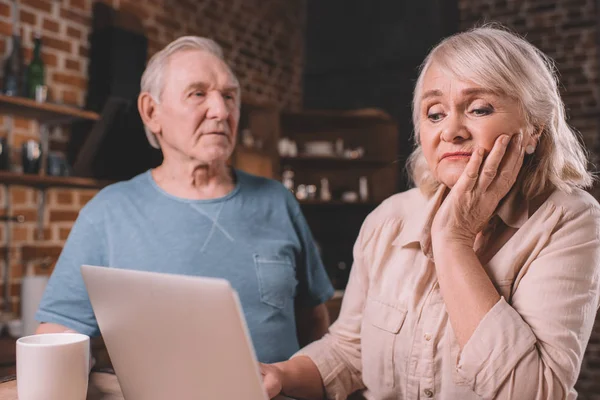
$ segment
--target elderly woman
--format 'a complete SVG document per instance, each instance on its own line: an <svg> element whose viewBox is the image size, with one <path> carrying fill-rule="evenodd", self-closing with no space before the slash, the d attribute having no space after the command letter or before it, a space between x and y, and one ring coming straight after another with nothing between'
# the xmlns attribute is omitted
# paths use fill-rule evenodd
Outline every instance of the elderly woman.
<svg viewBox="0 0 600 400"><path fill-rule="evenodd" d="M364 223L354 249L354 264L340 315L327 336L300 351L288 362L261 366L265 386L271 396L281 392L295 397L343 399L359 389L367 399L576 399L574 387L599 303L600 245L600 205L583 189L593 184L584 151L574 131L568 125L551 62L531 44L505 30L483 27L445 39L427 57L416 85L413 104L416 148L408 163L417 189L393 196L374 211Z"/></svg>

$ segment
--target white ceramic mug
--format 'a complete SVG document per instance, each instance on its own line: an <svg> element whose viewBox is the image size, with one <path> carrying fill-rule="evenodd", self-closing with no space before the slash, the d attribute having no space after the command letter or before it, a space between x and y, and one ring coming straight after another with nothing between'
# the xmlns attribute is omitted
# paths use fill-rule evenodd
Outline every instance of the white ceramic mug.
<svg viewBox="0 0 600 400"><path fill-rule="evenodd" d="M90 352L90 340L88 336L76 333L58 333L27 336L17 340L16 349L18 400L85 400L87 395Z"/></svg>

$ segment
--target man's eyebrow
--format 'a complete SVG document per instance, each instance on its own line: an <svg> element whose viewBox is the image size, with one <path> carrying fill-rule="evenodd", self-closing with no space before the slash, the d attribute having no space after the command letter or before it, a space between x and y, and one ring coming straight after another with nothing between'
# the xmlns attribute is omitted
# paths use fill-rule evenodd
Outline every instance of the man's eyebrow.
<svg viewBox="0 0 600 400"><path fill-rule="evenodd" d="M236 92L240 90L240 89L239 85L227 85L229 86L225 86L222 90L222 92Z"/></svg>
<svg viewBox="0 0 600 400"><path fill-rule="evenodd" d="M191 82L188 86L187 85L185 91L190 91L188 90L196 89L207 90L210 86L207 82L201 81ZM233 85L228 85L221 89L222 92L236 92L240 90L240 87L236 84L231 84Z"/></svg>
<svg viewBox="0 0 600 400"><path fill-rule="evenodd" d="M186 86L185 91L188 91L192 89L201 89L206 90L209 86L209 84L205 82L201 81L195 81L197 82L193 82Z"/></svg>

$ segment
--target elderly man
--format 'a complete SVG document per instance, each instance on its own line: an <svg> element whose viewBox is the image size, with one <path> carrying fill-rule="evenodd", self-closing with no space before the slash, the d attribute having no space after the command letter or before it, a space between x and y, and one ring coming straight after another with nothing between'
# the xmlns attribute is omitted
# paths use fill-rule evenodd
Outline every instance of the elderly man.
<svg viewBox="0 0 600 400"><path fill-rule="evenodd" d="M226 278L238 292L258 358L261 362L274 362L286 359L299 349L299 345L319 338L327 331L329 320L324 303L333 293L306 222L294 197L279 182L250 175L228 167L227 162L234 148L240 114L240 89L238 81L223 59L222 50L213 40L196 37L181 37L151 58L142 79L138 106L150 144L162 150L164 161L160 166L124 182L114 184L102 190L82 209L60 256L36 315L41 324L38 333L72 330L93 336L100 333L80 272L81 264Z"/></svg>

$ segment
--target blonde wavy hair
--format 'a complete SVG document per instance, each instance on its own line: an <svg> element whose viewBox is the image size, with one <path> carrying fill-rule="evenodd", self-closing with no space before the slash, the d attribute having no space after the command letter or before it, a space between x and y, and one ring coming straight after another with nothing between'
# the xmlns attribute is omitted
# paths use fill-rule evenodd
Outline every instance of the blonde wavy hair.
<svg viewBox="0 0 600 400"><path fill-rule="evenodd" d="M486 89L515 99L519 102L531 133L541 131L535 153L526 157L517 182L526 199L530 199L547 190L554 188L569 193L575 188L587 188L593 184L594 178L588 167L587 153L580 140L578 133L567 124L564 105L560 96L556 69L552 60L527 41L497 24L480 27L446 38L435 47L424 60L415 88L412 102L415 148L407 162L407 170L414 184L427 195L431 195L439 185L429 168L420 144L420 108L424 75L432 64L459 80L468 80Z"/></svg>

